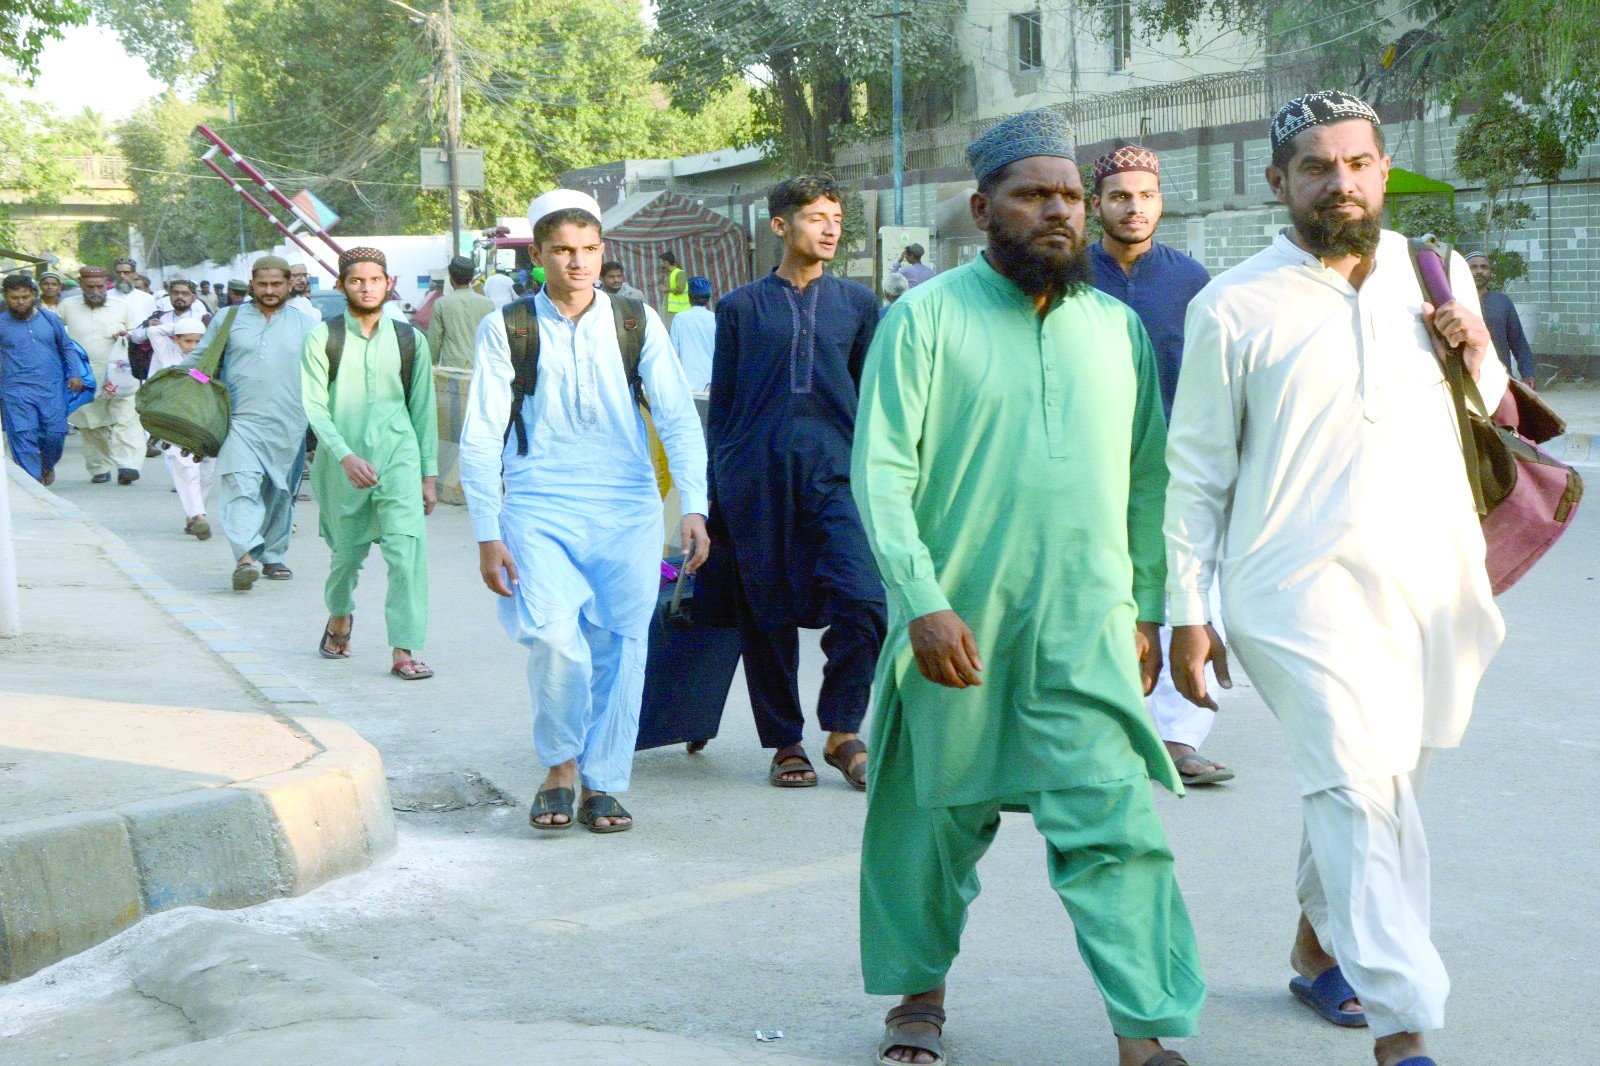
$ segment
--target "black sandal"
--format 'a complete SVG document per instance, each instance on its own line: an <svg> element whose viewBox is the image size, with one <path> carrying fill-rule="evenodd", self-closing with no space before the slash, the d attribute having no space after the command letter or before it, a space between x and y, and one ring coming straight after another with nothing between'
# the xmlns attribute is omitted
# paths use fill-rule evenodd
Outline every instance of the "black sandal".
<svg viewBox="0 0 1600 1066"><path fill-rule="evenodd" d="M777 788L805 788L817 786L818 782L813 765L807 757L801 744L794 744L776 751L769 767L769 782ZM786 778L781 775L802 773L809 771L814 775L810 778Z"/></svg>
<svg viewBox="0 0 1600 1066"><path fill-rule="evenodd" d="M563 831L572 828L574 821L574 813L573 802L576 794L572 788L552 788L538 792L530 809L529 818L530 825L537 830L546 831ZM564 815L567 820L561 823L549 822L541 823L533 819L543 815Z"/></svg>
<svg viewBox="0 0 1600 1066"><path fill-rule="evenodd" d="M326 659L350 659L349 645L353 631L353 613L350 617L350 628L344 635L334 634L331 629L331 619L325 630L319 645L319 654ZM343 650L330 650L330 643L333 648L338 648Z"/></svg>
<svg viewBox="0 0 1600 1066"><path fill-rule="evenodd" d="M623 832L633 828L632 816L612 795L597 792L582 802L577 815L578 821L585 825L592 833L610 833ZM595 824L599 818L626 818L630 820L623 824L618 824L614 821L610 825L602 827Z"/></svg>

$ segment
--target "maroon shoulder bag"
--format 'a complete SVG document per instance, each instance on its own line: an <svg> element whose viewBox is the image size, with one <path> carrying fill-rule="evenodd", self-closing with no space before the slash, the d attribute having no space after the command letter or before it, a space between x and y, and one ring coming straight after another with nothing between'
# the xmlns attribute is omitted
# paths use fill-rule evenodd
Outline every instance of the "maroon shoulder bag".
<svg viewBox="0 0 1600 1066"><path fill-rule="evenodd" d="M1529 388L1512 377L1506 396L1491 416L1475 382L1466 371L1461 350L1450 350L1430 325L1429 335L1445 373L1453 399L1468 478L1486 542L1486 565L1495 596L1512 587L1546 553L1573 522L1583 491L1583 481L1577 472L1536 446L1565 432L1565 422ZM1437 308L1453 299L1446 266L1449 249L1434 242L1414 239L1409 242L1412 260L1427 300Z"/></svg>

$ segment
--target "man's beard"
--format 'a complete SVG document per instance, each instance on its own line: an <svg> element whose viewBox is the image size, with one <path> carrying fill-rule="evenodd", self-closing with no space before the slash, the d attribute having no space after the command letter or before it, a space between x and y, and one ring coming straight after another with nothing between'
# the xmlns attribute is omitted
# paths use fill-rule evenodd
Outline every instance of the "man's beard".
<svg viewBox="0 0 1600 1066"><path fill-rule="evenodd" d="M92 295L87 292L83 293L83 301L87 307L94 308L104 305L107 299L105 294Z"/></svg>
<svg viewBox="0 0 1600 1066"><path fill-rule="evenodd" d="M24 321L31 317L34 311L34 306L30 304L26 311L20 313L14 308L7 304L8 313L15 319L20 321Z"/></svg>
<svg viewBox="0 0 1600 1066"><path fill-rule="evenodd" d="M1050 226L1027 232L1015 231L994 224L988 232L988 253L995 268L1030 296L1074 296L1093 281L1092 267L1085 251L1083 235L1062 227ZM1031 242L1053 232L1070 237L1070 247L1063 249L1038 247Z"/></svg>
<svg viewBox="0 0 1600 1066"><path fill-rule="evenodd" d="M1141 236L1133 233L1131 228L1115 223L1108 223L1102 216L1101 221L1103 231L1113 239L1126 245L1133 245L1149 240L1153 240L1155 227L1151 226L1148 232Z"/></svg>
<svg viewBox="0 0 1600 1066"><path fill-rule="evenodd" d="M134 291L134 283L129 280L119 280L114 286L116 291L120 294L125 295Z"/></svg>
<svg viewBox="0 0 1600 1066"><path fill-rule="evenodd" d="M193 306L193 300L180 305L177 299L173 299L171 302L173 312L178 316L186 314Z"/></svg>
<svg viewBox="0 0 1600 1066"><path fill-rule="evenodd" d="M1360 195L1325 197L1310 207L1291 210L1291 220L1309 250L1320 257L1356 255L1366 258L1375 254L1382 229L1381 204L1376 210ZM1358 219L1347 219L1332 209L1346 204L1360 207L1363 213Z"/></svg>
<svg viewBox="0 0 1600 1066"><path fill-rule="evenodd" d="M259 306L269 310L273 310L281 306L286 302L285 298L281 297L276 294L255 294L253 297L254 301Z"/></svg>

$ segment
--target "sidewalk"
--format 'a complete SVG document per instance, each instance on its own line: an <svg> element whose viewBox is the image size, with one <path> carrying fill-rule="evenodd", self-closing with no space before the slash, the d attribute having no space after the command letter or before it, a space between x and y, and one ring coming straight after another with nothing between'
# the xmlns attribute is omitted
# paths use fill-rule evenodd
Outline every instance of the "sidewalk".
<svg viewBox="0 0 1600 1066"><path fill-rule="evenodd" d="M686 1036L621 1025L583 1025L530 1003L531 1023L455 1016L384 989L286 935L258 928L260 910L219 912L309 891L328 880L361 869L394 848L394 824L379 754L346 725L300 714L317 707L308 694L247 640L155 574L122 541L73 506L7 466L21 598L22 635L0 642L0 1066L26 1066L45 1061L162 1066L298 1061L355 1066L450 1062L730 1065L745 1062L811 1063L783 1045ZM617 1021L635 1020L620 1002Z"/></svg>
<svg viewBox="0 0 1600 1066"><path fill-rule="evenodd" d="M0 642L0 980L20 977L93 945L152 913L180 906L239 907L302 891L365 866L393 849L394 828L379 754L348 727L325 719L293 719L282 708L309 701L300 689L144 567L124 543L8 466L22 621L21 635Z"/></svg>
<svg viewBox="0 0 1600 1066"><path fill-rule="evenodd" d="M1568 432L1544 445L1552 456L1573 466L1585 473L1600 471L1600 386L1591 385L1555 386L1541 394L1568 423Z"/></svg>

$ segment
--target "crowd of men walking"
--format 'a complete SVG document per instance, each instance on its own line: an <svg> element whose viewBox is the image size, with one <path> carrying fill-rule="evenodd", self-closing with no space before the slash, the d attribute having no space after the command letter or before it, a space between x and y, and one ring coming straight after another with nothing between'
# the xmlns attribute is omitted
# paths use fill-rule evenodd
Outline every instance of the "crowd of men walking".
<svg viewBox="0 0 1600 1066"><path fill-rule="evenodd" d="M538 831L622 832L647 666L648 631L662 581L663 492L678 489L682 567L697 575L695 623L735 629L772 786L815 787L798 682L799 629L821 629L826 663L816 709L824 761L868 798L861 875L861 956L867 992L899 996L877 1053L880 1063L944 1062L945 983L1002 809L1029 811L1107 1011L1122 1066L1173 1066L1187 1061L1159 1041L1194 1034L1206 990L1194 934L1151 790L1225 782L1234 771L1200 753L1230 674L1227 641L1286 732L1304 820L1291 989L1330 1023L1370 1028L1379 1066L1431 1066L1422 1035L1441 1028L1449 982L1429 934L1429 860L1415 796L1432 749L1459 744L1479 679L1502 638L1449 396L1429 332L1460 353L1492 411L1514 374L1532 378L1531 357L1510 301L1487 299L1487 256L1452 257L1455 300L1434 307L1423 296L1404 236L1380 228L1389 163L1378 115L1351 95L1323 91L1289 101L1272 121L1270 183L1291 221L1266 249L1218 277L1155 238L1162 212L1159 157L1131 144L1099 157L1086 189L1067 122L1048 110L1009 117L972 143L972 215L988 246L974 262L937 274L909 247L885 307L871 290L826 271L842 240L845 194L827 177L792 177L770 192L769 217L784 254L773 272L712 302L709 282L665 261L660 315L606 258L598 204L585 193L555 189L529 206L542 285L518 300L475 291L471 261L454 260L425 332L387 313L388 267L378 249L349 249L337 264L347 310L325 322L295 306L305 274L273 255L255 261L248 300L208 315L193 284L169 281L164 309L108 297L106 271L85 267L73 298L12 276L0 329L5 427L17 463L46 484L54 477L72 399L92 482L136 480L146 444L134 415L128 345L149 342L152 367L196 367L216 347L234 410L216 461L166 456L191 534L208 537L207 484L220 481L216 519L233 550L232 588L293 576L285 563L309 427L316 442L310 475L331 560L320 655L350 658L356 579L374 543L387 563L386 634L397 678L428 679L426 520L437 502L438 432L432 364L471 370L460 470L483 577L508 637L526 647L535 755L545 772L529 816ZM1105 236L1085 241L1090 210Z"/></svg>

